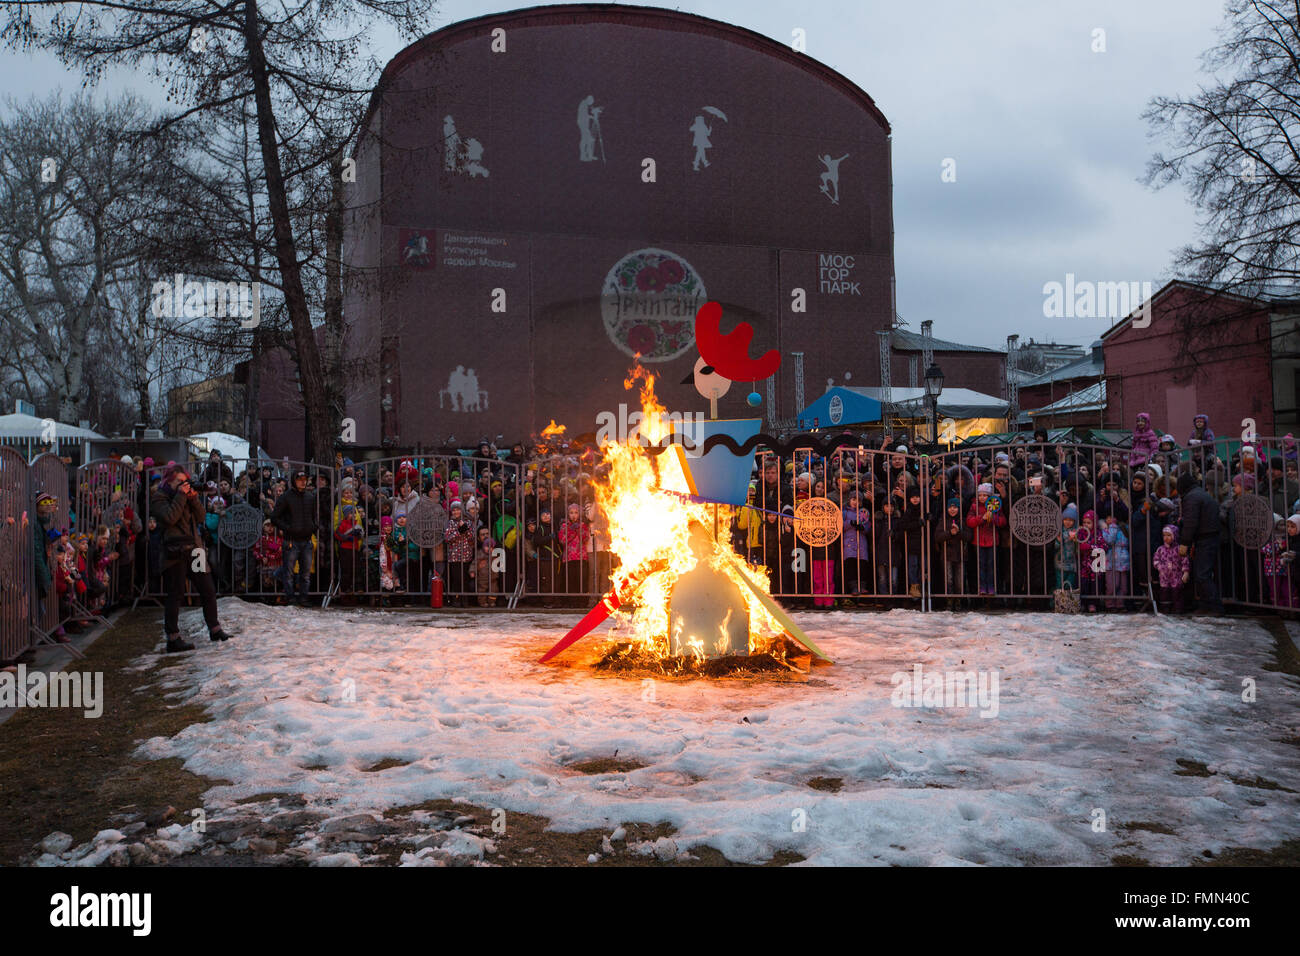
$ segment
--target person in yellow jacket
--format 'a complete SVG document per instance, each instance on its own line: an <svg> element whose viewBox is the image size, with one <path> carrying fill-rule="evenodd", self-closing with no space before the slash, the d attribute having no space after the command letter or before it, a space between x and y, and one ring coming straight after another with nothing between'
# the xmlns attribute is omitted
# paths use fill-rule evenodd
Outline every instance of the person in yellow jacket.
<svg viewBox="0 0 1300 956"><path fill-rule="evenodd" d="M747 505L738 508L735 520L737 532L733 542L749 561L761 561L763 542L763 513L754 506L756 494L756 485L751 482L747 497Z"/></svg>

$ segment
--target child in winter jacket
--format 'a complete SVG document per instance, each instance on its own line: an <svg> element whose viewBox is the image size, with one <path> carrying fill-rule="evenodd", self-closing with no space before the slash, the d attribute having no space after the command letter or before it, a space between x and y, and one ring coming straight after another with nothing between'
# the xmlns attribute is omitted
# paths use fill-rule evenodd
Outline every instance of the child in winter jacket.
<svg viewBox="0 0 1300 956"><path fill-rule="evenodd" d="M1172 608L1173 613L1181 614L1183 610L1183 591L1190 577L1190 558L1179 553L1178 542L1178 528L1173 525L1166 525L1162 532L1163 543L1156 551L1153 562L1157 572L1160 588L1160 600L1167 610Z"/></svg>
<svg viewBox="0 0 1300 956"><path fill-rule="evenodd" d="M267 520L263 522L263 534L253 547L253 555L258 564L263 590L274 591L277 584L282 582L283 562L283 538L278 528L271 521Z"/></svg>
<svg viewBox="0 0 1300 956"><path fill-rule="evenodd" d="M473 580L470 571L474 557L475 531L467 517L463 506L459 500L453 499L450 505L450 517L444 533L446 547L448 606L465 606L465 594L472 590Z"/></svg>
<svg viewBox="0 0 1300 956"><path fill-rule="evenodd" d="M993 490L991 482L978 485L976 497L970 508L966 521L967 526L973 530L978 557L978 594L996 594L996 563L997 529L1006 526L1007 519L1001 508L990 510L989 503Z"/></svg>
<svg viewBox="0 0 1300 956"><path fill-rule="evenodd" d="M1160 440L1159 436L1151 426L1150 421L1150 415L1146 412L1139 412L1136 419L1136 426L1133 433L1129 462L1130 466L1135 467L1145 465L1155 455L1159 448Z"/></svg>
<svg viewBox="0 0 1300 956"><path fill-rule="evenodd" d="M390 515L386 515L381 518L380 526L381 534L379 549L379 574L381 591L393 591L396 586L394 570L396 559L391 539L393 526L393 520Z"/></svg>
<svg viewBox="0 0 1300 956"><path fill-rule="evenodd" d="M945 514L934 524L934 538L937 557L943 570L946 593L950 595L961 595L964 591L967 546L974 540L974 532L961 517L961 498L954 496L947 499ZM949 608L953 607L955 602L950 599Z"/></svg>
<svg viewBox="0 0 1300 956"><path fill-rule="evenodd" d="M923 528L924 524L920 490L914 483L909 481L905 501L900 510L900 518L895 527L896 532L901 533L902 552L907 575L908 593L913 597L921 597L920 555L922 548Z"/></svg>
<svg viewBox="0 0 1300 956"><path fill-rule="evenodd" d="M558 541L563 550L562 571L565 584L564 588L565 594L576 595L584 593L588 573L587 548L590 527L586 521L582 520L581 509L576 502L569 502L566 511L566 520L561 522L556 532ZM581 606L582 600L576 597L567 599L571 606Z"/></svg>
<svg viewBox="0 0 1300 956"><path fill-rule="evenodd" d="M1290 565L1294 555L1289 549L1288 536L1288 522L1275 515L1276 520L1273 535L1260 549L1263 562L1263 571L1269 586L1269 592L1273 606L1287 608L1295 606L1291 586Z"/></svg>
<svg viewBox="0 0 1300 956"><path fill-rule="evenodd" d="M1205 470L1209 461L1214 455L1215 434L1210 428L1208 416L1203 413L1198 413L1193 420L1193 429L1188 440L1193 459L1201 471Z"/></svg>
<svg viewBox="0 0 1300 956"><path fill-rule="evenodd" d="M1098 519L1094 510L1086 510L1083 515L1081 525L1076 534L1076 540L1078 547L1078 567L1082 604L1087 611L1096 611L1100 605L1096 597L1100 592L1099 581L1099 573L1094 567L1094 561L1105 554L1104 544L1096 525Z"/></svg>
<svg viewBox="0 0 1300 956"><path fill-rule="evenodd" d="M1054 561L1056 572L1056 588L1078 589L1079 547L1077 540L1077 530L1078 510L1076 504L1070 503L1062 510L1062 524Z"/></svg>
<svg viewBox="0 0 1300 956"><path fill-rule="evenodd" d="M1126 598L1129 593L1129 583L1131 566L1129 541L1123 527L1119 523L1114 514L1106 518L1102 534L1106 555L1106 577L1107 593L1112 596L1107 606L1114 607L1123 607L1126 602L1115 598Z"/></svg>
<svg viewBox="0 0 1300 956"><path fill-rule="evenodd" d="M340 592L351 593L364 586L364 570L359 561L365 531L363 518L355 505L342 505L340 518L334 534L339 550Z"/></svg>
<svg viewBox="0 0 1300 956"><path fill-rule="evenodd" d="M842 510L843 532L843 556L844 560L843 579L844 593L858 595L872 592L872 573L870 565L870 540L871 519L870 508L861 508L861 495L855 492L849 495L847 507Z"/></svg>

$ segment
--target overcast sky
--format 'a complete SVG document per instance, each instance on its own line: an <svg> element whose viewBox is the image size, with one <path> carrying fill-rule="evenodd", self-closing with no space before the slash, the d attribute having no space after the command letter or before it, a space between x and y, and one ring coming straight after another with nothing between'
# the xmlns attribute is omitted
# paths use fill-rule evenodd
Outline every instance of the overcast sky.
<svg viewBox="0 0 1300 956"><path fill-rule="evenodd" d="M1153 146L1140 115L1152 95L1192 92L1203 79L1199 56L1215 42L1224 9L1221 0L1090 0L1070 4L1045 0L932 0L928 3L747 0L687 0L673 8L740 25L788 44L796 27L805 30L808 54L844 74L874 99L893 126L895 244L898 310L912 329L933 318L936 337L1002 347L1008 334L1086 345L1110 324L1108 319L1044 318L1043 284L1074 274L1078 280L1162 283L1167 277L1173 251L1195 235L1196 217L1178 186L1155 194L1138 182ZM48 56L29 57L0 53L0 88L22 97L81 84ZM518 8L520 4L487 0L444 0L429 31L458 20ZM403 46L395 35L377 35L377 56L385 62ZM119 73L105 83L113 94L134 84ZM950 157L956 164L956 182L941 181L943 162ZM1094 29L1104 29L1106 52L1093 53Z"/></svg>

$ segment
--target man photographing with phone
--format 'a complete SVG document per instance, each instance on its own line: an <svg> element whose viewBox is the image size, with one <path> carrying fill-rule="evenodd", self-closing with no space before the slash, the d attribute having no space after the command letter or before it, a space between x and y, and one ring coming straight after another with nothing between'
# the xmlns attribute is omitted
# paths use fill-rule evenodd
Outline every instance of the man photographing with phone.
<svg viewBox="0 0 1300 956"><path fill-rule="evenodd" d="M172 653L194 650L194 645L181 638L178 621L179 605L188 580L193 583L200 597L211 641L225 641L229 636L219 624L215 592L207 566L206 555L200 534L205 519L205 509L196 489L192 487L189 474L182 466L172 463L164 470L163 478L151 498L151 513L162 530L162 577L165 589L164 620L167 642L165 652Z"/></svg>

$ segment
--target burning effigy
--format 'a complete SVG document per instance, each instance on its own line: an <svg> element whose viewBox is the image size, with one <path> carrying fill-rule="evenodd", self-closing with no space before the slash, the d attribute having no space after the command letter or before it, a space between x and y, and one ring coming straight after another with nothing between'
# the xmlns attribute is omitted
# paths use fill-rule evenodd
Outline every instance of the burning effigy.
<svg viewBox="0 0 1300 956"><path fill-rule="evenodd" d="M721 306L707 302L697 316L697 342L702 353L694 374L697 389L711 401L711 419L670 417L654 395L654 376L637 366L624 384L629 390L640 382L641 421L626 441L608 441L600 448L608 477L595 487L596 499L609 522L611 551L620 561L610 592L541 659L544 664L607 621L611 624L608 645L596 664L597 669L716 676L795 668L792 658L829 660L770 595L766 568L750 564L732 548L729 535L719 532L719 509L744 504L760 419L717 420L716 401L736 377L758 380L774 373L780 356L770 352L755 364L746 355L753 330L744 322L726 337L718 333Z"/></svg>

